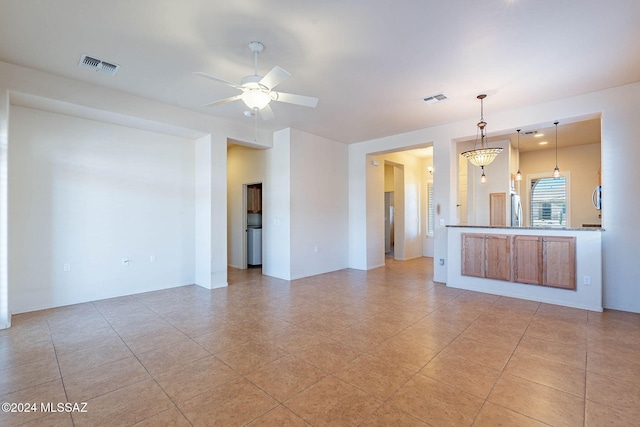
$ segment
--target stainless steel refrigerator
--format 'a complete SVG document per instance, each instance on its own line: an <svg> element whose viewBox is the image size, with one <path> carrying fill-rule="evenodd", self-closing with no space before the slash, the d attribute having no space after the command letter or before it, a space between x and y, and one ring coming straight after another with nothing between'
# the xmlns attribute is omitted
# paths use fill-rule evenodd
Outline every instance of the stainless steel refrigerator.
<svg viewBox="0 0 640 427"><path fill-rule="evenodd" d="M517 194L511 194L511 226L516 227L523 227L522 209L520 196Z"/></svg>

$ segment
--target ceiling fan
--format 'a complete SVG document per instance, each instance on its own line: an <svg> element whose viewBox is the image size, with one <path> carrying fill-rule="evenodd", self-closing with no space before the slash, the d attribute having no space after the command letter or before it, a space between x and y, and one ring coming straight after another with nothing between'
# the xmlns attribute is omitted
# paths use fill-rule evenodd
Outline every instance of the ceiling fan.
<svg viewBox="0 0 640 427"><path fill-rule="evenodd" d="M236 84L232 82L213 76L203 72L194 72L196 74L227 85L242 91L243 92L235 96L212 102L204 105L206 107L219 105L241 99L243 100L245 104L255 112L259 111L261 116L264 120L268 120L274 117L273 111L268 104L272 101L276 101L315 108L318 102L318 98L276 91L272 90L278 85L291 76L290 73L278 66L273 67L264 77L258 75L258 54L263 51L264 46L261 42L255 41L249 42L249 48L254 54L254 75L247 76L242 79L240 84Z"/></svg>

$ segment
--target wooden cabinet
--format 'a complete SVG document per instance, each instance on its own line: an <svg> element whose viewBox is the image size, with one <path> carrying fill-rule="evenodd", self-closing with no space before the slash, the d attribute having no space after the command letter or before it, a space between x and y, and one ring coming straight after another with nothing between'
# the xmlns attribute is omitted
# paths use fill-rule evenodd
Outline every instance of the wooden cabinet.
<svg viewBox="0 0 640 427"><path fill-rule="evenodd" d="M540 236L528 236L518 235L513 238L514 262L514 281L519 283L532 284L541 284L542 264L542 248Z"/></svg>
<svg viewBox="0 0 640 427"><path fill-rule="evenodd" d="M575 237L529 236L514 236L514 282L576 290L575 272Z"/></svg>
<svg viewBox="0 0 640 427"><path fill-rule="evenodd" d="M462 234L462 275L481 277L485 277L485 235L481 234Z"/></svg>
<svg viewBox="0 0 640 427"><path fill-rule="evenodd" d="M490 199L490 226L506 226L506 193L490 193L489 197Z"/></svg>
<svg viewBox="0 0 640 427"><path fill-rule="evenodd" d="M575 237L542 237L543 256L542 285L547 286L575 290L576 288L576 268L575 264L576 260L575 241Z"/></svg>
<svg viewBox="0 0 640 427"><path fill-rule="evenodd" d="M511 236L505 235L462 234L462 274L468 276L483 277L507 281L511 280Z"/></svg>
<svg viewBox="0 0 640 427"><path fill-rule="evenodd" d="M262 184L253 184L251 185L247 185L247 213L262 213Z"/></svg>
<svg viewBox="0 0 640 427"><path fill-rule="evenodd" d="M511 236L507 235L485 235L485 277L500 280L510 281L512 272L511 271Z"/></svg>
<svg viewBox="0 0 640 427"><path fill-rule="evenodd" d="M576 266L575 237L561 237L545 236L462 233L462 256L461 263L462 275L486 278L574 290L576 289Z"/></svg>

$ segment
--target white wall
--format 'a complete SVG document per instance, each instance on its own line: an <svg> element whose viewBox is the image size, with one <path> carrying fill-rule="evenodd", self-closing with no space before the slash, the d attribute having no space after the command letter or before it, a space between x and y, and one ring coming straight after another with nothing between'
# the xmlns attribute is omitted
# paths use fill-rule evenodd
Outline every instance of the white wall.
<svg viewBox="0 0 640 427"><path fill-rule="evenodd" d="M4 329L10 327L11 323L11 316L8 303L9 295L8 264L8 141L9 111L10 107L8 90L0 90L0 329Z"/></svg>
<svg viewBox="0 0 640 427"><path fill-rule="evenodd" d="M226 208L227 198L227 186L226 182L227 176L227 161L226 157L228 144L225 132L216 132L211 134L211 156L208 165L211 171L211 180L209 184L210 191L211 215L208 219L211 233L208 237L211 242L211 263L210 284L209 288L217 288L227 286L227 212Z"/></svg>
<svg viewBox="0 0 640 427"><path fill-rule="evenodd" d="M212 202L211 185L212 178L211 163L211 136L207 135L195 141L195 242L195 283L206 288L211 288L211 277L212 243L211 234L212 226L210 221L213 206Z"/></svg>
<svg viewBox="0 0 640 427"><path fill-rule="evenodd" d="M341 143L296 130L291 128L291 183L291 278L295 279L342 269L348 267L348 198L347 183L348 179L347 146Z"/></svg>
<svg viewBox="0 0 640 427"><path fill-rule="evenodd" d="M247 184L263 183L265 174L265 159L266 151L237 145L230 145L227 151L227 216L228 220L227 229L227 241L228 265L237 268L244 268L244 256L246 237L246 228L243 195L243 186Z"/></svg>
<svg viewBox="0 0 640 427"><path fill-rule="evenodd" d="M194 142L181 138L19 107L11 110L9 134L12 144L9 154L9 251L10 309L14 313L194 283ZM129 265L122 265L121 258L129 258ZM64 271L64 264L69 264L71 271Z"/></svg>
<svg viewBox="0 0 640 427"><path fill-rule="evenodd" d="M263 188L263 224L264 248L263 274L289 280L347 268L348 240L347 145L289 128L274 133L273 148L266 150L265 184Z"/></svg>
<svg viewBox="0 0 640 427"><path fill-rule="evenodd" d="M274 133L273 140L273 147L265 152L265 181L263 185L263 261L262 270L263 274L287 280L291 277L291 167L290 137L291 129L287 128Z"/></svg>

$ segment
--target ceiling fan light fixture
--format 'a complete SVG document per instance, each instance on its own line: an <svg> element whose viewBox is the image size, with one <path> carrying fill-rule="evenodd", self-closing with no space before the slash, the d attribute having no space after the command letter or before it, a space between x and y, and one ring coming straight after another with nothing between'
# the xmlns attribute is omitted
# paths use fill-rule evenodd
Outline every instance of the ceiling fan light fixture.
<svg viewBox="0 0 640 427"><path fill-rule="evenodd" d="M237 84L230 81L201 72L195 72L194 74L225 84L242 92L234 96L205 104L203 107L215 106L231 102L242 99L246 106L254 112L260 110L260 115L264 121L274 118L274 114L269 105L270 101L275 101L314 108L317 106L318 98L282 92L275 92L274 88L291 76L289 72L276 65L264 76L258 75L258 54L264 50L264 45L257 41L253 41L249 44L249 48L254 55L254 74L241 78L241 84Z"/></svg>
<svg viewBox="0 0 640 427"><path fill-rule="evenodd" d="M246 105L253 110L259 110L265 107L269 104L272 99L269 93L264 91L260 89L246 89L243 93L241 98Z"/></svg>

